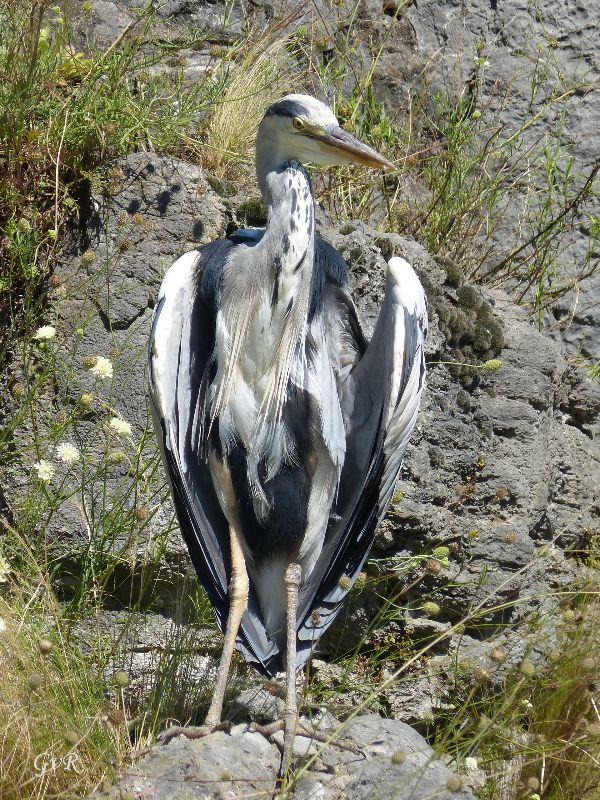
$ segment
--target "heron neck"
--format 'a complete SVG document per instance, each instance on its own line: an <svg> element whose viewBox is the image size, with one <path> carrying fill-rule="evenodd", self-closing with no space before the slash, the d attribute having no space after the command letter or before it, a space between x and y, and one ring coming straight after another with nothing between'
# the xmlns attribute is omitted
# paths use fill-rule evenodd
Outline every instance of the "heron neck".
<svg viewBox="0 0 600 800"><path fill-rule="evenodd" d="M280 267L283 272L311 269L313 260L312 255L314 248L314 206L311 183L308 174L298 162L288 161L267 173L264 184L264 195L267 206L267 221L265 239L273 253L280 257Z"/></svg>

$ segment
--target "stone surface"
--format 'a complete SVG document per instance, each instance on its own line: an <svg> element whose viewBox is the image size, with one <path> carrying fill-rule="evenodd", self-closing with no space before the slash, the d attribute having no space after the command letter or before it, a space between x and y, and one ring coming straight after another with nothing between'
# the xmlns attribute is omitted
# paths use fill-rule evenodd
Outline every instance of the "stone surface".
<svg viewBox="0 0 600 800"><path fill-rule="evenodd" d="M368 575L388 574L384 589L366 586L354 592L319 650L327 659L363 647L377 649L383 659L388 641L425 644L438 640L416 676L402 672L391 687L368 701L370 709L384 705L398 718L419 725L444 705L444 688L457 656L471 678L478 667L489 669L497 681L526 656L539 660L555 646L560 592L589 579L576 557L590 545L599 515L600 463L596 442L600 389L567 361L559 343L534 331L526 315L499 292L485 293L436 263L414 240L375 231L358 221L333 229L320 214L322 231L350 262L352 290L368 331L372 326L382 298L386 259L394 254L406 257L419 273L428 294L431 325L427 348L428 387L391 510L377 538ZM99 399L89 414L75 415L75 438L94 464L101 465L106 452L106 420L114 412L132 424L131 443L108 437L108 448L136 446L152 478L136 496L128 463L108 464L107 493L110 514L123 524L107 543L103 518L96 517L100 484L89 481L82 497L76 493L51 520L48 529L63 571L56 573L67 596L70 576L91 542L104 549L98 556L116 558L111 592L125 604L146 584L146 603L183 623L196 580L176 525L163 476L156 469L155 445L147 414L145 364L150 315L162 274L181 251L221 234L238 219L239 201L217 196L200 170L179 160L138 153L108 167L97 179L85 226L79 231L80 249L60 267L64 286L52 304L60 354L68 357L73 371L58 375L38 424L52 426L56 408L73 413L80 391L96 392ZM5 472L4 493L16 517L31 464L17 461ZM84 363L89 355L109 355L116 366L112 389L99 386ZM346 674L349 691L339 691L337 717L351 713L364 683ZM240 718L273 718L277 710L265 691L263 711L246 696L239 708ZM147 681L152 669L150 656L128 639L132 667ZM403 609L393 621L378 620L383 598L401 592ZM432 550L447 547L443 563L433 571L422 568ZM27 452L27 425L15 431L15 452ZM475 367L492 358L501 358L501 370L489 373ZM502 664L490 663L490 653L499 647L507 652ZM459 636L448 631L465 616L465 632ZM403 665L396 662L385 665L384 677ZM198 643L200 657L214 648L208 643ZM528 633L527 621L534 616L542 622ZM427 603L435 603L436 617L427 614ZM152 563L152 580L140 583Z"/></svg>
<svg viewBox="0 0 600 800"><path fill-rule="evenodd" d="M355 10L350 0L316 0L293 9L278 0L268 5L237 0L233 3L176 1L158 4L151 34L152 43L179 48L176 56L163 58L151 71L156 75L182 74L187 82L203 81L221 59L214 46L237 43L249 29L264 30L277 18L279 31L294 34L300 26L310 32L312 41L326 63L336 48L346 51L355 68L347 71L342 83L347 94L355 86L360 64L368 72L374 58L373 81L375 98L384 102L392 118L407 111L411 100L427 86L432 96L438 89L457 97L471 87L477 58L486 63L478 80L479 104L509 136L534 114L534 122L525 130L524 145L539 151L545 142L554 146L556 131L562 126L560 146L575 157L575 170L587 174L596 160L600 145L600 117L597 88L600 69L598 65L600 0L587 3L550 1L539 6L526 0L473 0L465 4L452 0L400 3L363 0ZM569 352L596 359L600 354L600 272L595 273L554 304L544 320L549 330L564 342ZM75 28L80 46L109 46L131 25L134 33L144 27L136 23L137 0L93 0L89 13L75 9ZM505 201L502 226L496 236L496 261L511 247L522 223L530 193L520 185ZM572 276L582 267L589 247L590 222L584 215L568 236L559 259L561 271ZM418 180L405 176L397 200L411 204L426 191ZM563 105L549 103L550 87L566 93L577 87L569 101L566 123L562 124Z"/></svg>
<svg viewBox="0 0 600 800"><path fill-rule="evenodd" d="M478 107L484 110L493 127L502 126L508 137L533 116L523 138L525 147L531 147L530 159L548 143L552 149L559 140L565 161L567 152L575 157L576 170L587 175L597 161L600 144L600 107L598 90L600 39L600 2L552 1L540 5L524 0L471 0L467 3L431 0L398 4L398 14L383 11L378 0L366 0L361 4L352 45L366 64L379 53L374 72L375 97L384 102L392 115L406 112L412 98L425 86L457 97L472 90L477 58L485 65L477 83ZM597 300L600 289L599 271L557 302L547 323L556 336L562 336L569 352L595 358L600 355L600 307ZM504 223L497 236L496 259L513 246L529 195L520 182L517 191L505 198ZM589 248L589 220L584 216L568 235L559 262L566 275L574 275L582 266ZM554 86L558 92L568 92L578 86L568 103L567 122L562 127L563 104L549 102ZM348 24L341 23L338 40L342 47ZM353 73L348 72L348 90L353 86Z"/></svg>
<svg viewBox="0 0 600 800"><path fill-rule="evenodd" d="M363 757L331 746L326 749L327 765L317 756L288 796L297 800L402 800L437 797L441 800L468 800L474 796L468 789L451 790L448 785L453 773L444 763L436 759L433 751L416 731L400 722L393 720L383 720L375 715L358 716L342 728L341 735L361 748ZM235 726L229 734L218 732L193 742L179 736L164 747L157 746L133 767L129 768L117 783L122 792L132 792L135 797L151 797L156 800L228 800L274 789L274 777L280 758L278 749L258 734L249 732L244 726ZM309 755L321 749L314 741L309 747ZM303 743L298 749L307 749Z"/></svg>

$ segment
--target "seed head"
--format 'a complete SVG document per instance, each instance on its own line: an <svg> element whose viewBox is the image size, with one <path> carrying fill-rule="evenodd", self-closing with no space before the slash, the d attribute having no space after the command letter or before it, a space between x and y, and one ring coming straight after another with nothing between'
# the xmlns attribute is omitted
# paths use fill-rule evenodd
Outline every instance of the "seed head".
<svg viewBox="0 0 600 800"><path fill-rule="evenodd" d="M514 531L510 531L506 533L505 537L505 541L509 544L514 544L517 539L517 535Z"/></svg>
<svg viewBox="0 0 600 800"><path fill-rule="evenodd" d="M343 574L339 579L338 584L340 588L346 591L350 589L352 585L352 582L349 576Z"/></svg>
<svg viewBox="0 0 600 800"><path fill-rule="evenodd" d="M522 674L527 677L531 677L535 676L536 672L536 668L532 661L528 660L529 659L524 659L519 666L519 669Z"/></svg>
<svg viewBox="0 0 600 800"><path fill-rule="evenodd" d="M21 399L25 394L25 386L21 383L17 382L12 385L10 391L13 398L17 399Z"/></svg>
<svg viewBox="0 0 600 800"><path fill-rule="evenodd" d="M499 359L490 359L484 363L481 367L482 370L488 372L495 372L501 369L503 362Z"/></svg>
<svg viewBox="0 0 600 800"><path fill-rule="evenodd" d="M39 652L44 656L48 655L51 651L53 647L52 641L46 638L41 638L38 643Z"/></svg>
<svg viewBox="0 0 600 800"><path fill-rule="evenodd" d="M431 617L436 617L440 614L441 610L440 606L436 603L432 601L427 601L419 608L426 616Z"/></svg>
<svg viewBox="0 0 600 800"><path fill-rule="evenodd" d="M43 683L43 679L42 675L38 672L34 672L29 675L27 681L29 687L31 691L35 691L41 687Z"/></svg>
<svg viewBox="0 0 600 800"><path fill-rule="evenodd" d="M86 408L90 408L93 404L94 398L91 393L84 393L80 396L79 401L80 405Z"/></svg>
<svg viewBox="0 0 600 800"><path fill-rule="evenodd" d="M114 679L115 685L119 688L126 688L129 684L129 677L125 671L119 671L114 674Z"/></svg>
<svg viewBox="0 0 600 800"><path fill-rule="evenodd" d="M485 669L480 667L476 669L475 674L475 680L479 683L485 683L489 682L490 678L490 673Z"/></svg>
<svg viewBox="0 0 600 800"><path fill-rule="evenodd" d="M119 450L115 450L108 454L108 459L109 463L116 465L120 464L127 459L127 455L123 451Z"/></svg>
<svg viewBox="0 0 600 800"><path fill-rule="evenodd" d="M447 785L448 790L452 792L457 792L462 790L463 786L463 782L461 777L457 775L453 775L448 778Z"/></svg>
<svg viewBox="0 0 600 800"><path fill-rule="evenodd" d="M435 575L440 574L443 570L442 566L437 560L433 559L427 559L424 565L424 568L426 573Z"/></svg>
<svg viewBox="0 0 600 800"><path fill-rule="evenodd" d="M96 253L92 250L87 250L80 256L80 261L83 266L89 266L94 263L96 259Z"/></svg>
<svg viewBox="0 0 600 800"><path fill-rule="evenodd" d="M554 650L551 650L548 656L550 661L554 662L558 661L561 657L561 651L557 649L552 649Z"/></svg>
<svg viewBox="0 0 600 800"><path fill-rule="evenodd" d="M491 726L492 722L490 718L485 715L480 715L478 722L478 727L480 731L485 731Z"/></svg>
<svg viewBox="0 0 600 800"><path fill-rule="evenodd" d="M149 516L149 513L146 507L141 506L136 508L135 512L135 516L136 520L142 522L147 520Z"/></svg>
<svg viewBox="0 0 600 800"><path fill-rule="evenodd" d="M117 707L112 707L106 712L106 716L107 720L111 725L116 726L123 724L125 721L125 716L122 710Z"/></svg>
<svg viewBox="0 0 600 800"><path fill-rule="evenodd" d="M495 648L490 654L490 659L496 663L500 663L504 661L506 657L506 652L499 648Z"/></svg>
<svg viewBox="0 0 600 800"><path fill-rule="evenodd" d="M359 589L363 588L366 585L367 581L367 576L365 572L360 572L357 577L355 582L355 586Z"/></svg>
<svg viewBox="0 0 600 800"><path fill-rule="evenodd" d="M74 747L78 744L80 740L80 736L74 730L70 730L64 733L64 740L66 744L70 747Z"/></svg>
<svg viewBox="0 0 600 800"><path fill-rule="evenodd" d="M313 625L317 625L319 624L321 620L321 616L319 611L318 610L314 610L311 614L311 621Z"/></svg>
<svg viewBox="0 0 600 800"><path fill-rule="evenodd" d="M392 754L391 758L392 764L397 765L403 764L406 759L406 752L402 750L397 750Z"/></svg>

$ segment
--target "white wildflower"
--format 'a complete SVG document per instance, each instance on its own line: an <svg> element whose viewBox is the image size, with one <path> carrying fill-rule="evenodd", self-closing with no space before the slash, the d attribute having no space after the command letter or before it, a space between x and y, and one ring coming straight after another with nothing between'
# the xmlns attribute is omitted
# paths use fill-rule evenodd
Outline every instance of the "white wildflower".
<svg viewBox="0 0 600 800"><path fill-rule="evenodd" d="M132 431L131 425L127 422L118 417L112 417L109 424L111 429L119 435L126 436L131 435Z"/></svg>
<svg viewBox="0 0 600 800"><path fill-rule="evenodd" d="M49 325L45 325L39 328L38 328L34 336L35 340L44 341L49 340L54 338L56 334L56 330L53 326Z"/></svg>
<svg viewBox="0 0 600 800"><path fill-rule="evenodd" d="M70 443L65 442L57 446L57 456L62 462L68 465L72 465L80 460L80 453L77 447Z"/></svg>
<svg viewBox="0 0 600 800"><path fill-rule="evenodd" d="M476 758L470 756L465 758L464 763L465 768L467 772L475 772L478 768L478 764Z"/></svg>
<svg viewBox="0 0 600 800"><path fill-rule="evenodd" d="M47 460L42 459L33 465L37 475L40 481L47 482L51 480L55 473L55 467Z"/></svg>
<svg viewBox="0 0 600 800"><path fill-rule="evenodd" d="M528 699L524 698L520 701L520 703L521 707L526 710L532 709L533 705Z"/></svg>
<svg viewBox="0 0 600 800"><path fill-rule="evenodd" d="M91 368L91 372L97 377L108 380L113 378L113 365L109 358L101 356L96 358L95 362Z"/></svg>
<svg viewBox="0 0 600 800"><path fill-rule="evenodd" d="M2 618L0 618L0 633L6 630L7 625L6 624L5 620Z"/></svg>

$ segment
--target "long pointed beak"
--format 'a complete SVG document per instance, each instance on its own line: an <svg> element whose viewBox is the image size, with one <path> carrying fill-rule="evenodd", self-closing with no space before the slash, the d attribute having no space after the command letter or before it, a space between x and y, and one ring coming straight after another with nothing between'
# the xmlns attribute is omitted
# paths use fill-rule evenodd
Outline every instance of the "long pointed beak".
<svg viewBox="0 0 600 800"><path fill-rule="evenodd" d="M347 159L349 163L355 163L375 168L397 169L395 165L369 146L357 139L338 125L328 125L315 137L329 149Z"/></svg>

